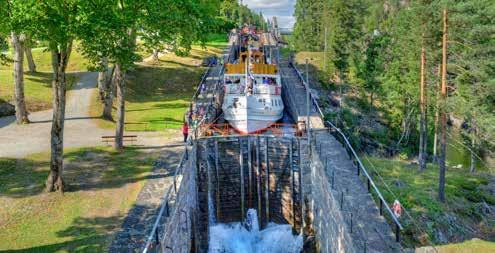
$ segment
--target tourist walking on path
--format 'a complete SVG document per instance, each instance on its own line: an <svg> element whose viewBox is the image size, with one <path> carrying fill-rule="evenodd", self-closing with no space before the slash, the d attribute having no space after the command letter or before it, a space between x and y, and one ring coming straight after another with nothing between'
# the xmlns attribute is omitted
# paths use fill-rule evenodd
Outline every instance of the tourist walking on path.
<svg viewBox="0 0 495 253"><path fill-rule="evenodd" d="M182 127L182 132L184 136L184 142L187 142L188 134L189 129L187 121L186 123L185 121Z"/></svg>

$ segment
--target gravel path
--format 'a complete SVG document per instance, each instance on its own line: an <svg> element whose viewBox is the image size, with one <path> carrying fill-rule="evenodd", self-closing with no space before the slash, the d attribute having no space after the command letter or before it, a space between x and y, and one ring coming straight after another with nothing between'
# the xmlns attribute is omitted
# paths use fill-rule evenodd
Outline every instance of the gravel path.
<svg viewBox="0 0 495 253"><path fill-rule="evenodd" d="M79 79L74 89L67 92L66 116L64 139L64 147L77 147L101 145L101 135L113 135L113 130L99 128L91 119L89 115L89 108L93 93L96 88L97 77L97 73L86 72L79 74ZM50 135L52 114L52 110L49 110L32 113L28 116L33 123L25 125L16 125L14 116L0 118L0 157L13 157L20 158L32 153L46 151L50 149Z"/></svg>

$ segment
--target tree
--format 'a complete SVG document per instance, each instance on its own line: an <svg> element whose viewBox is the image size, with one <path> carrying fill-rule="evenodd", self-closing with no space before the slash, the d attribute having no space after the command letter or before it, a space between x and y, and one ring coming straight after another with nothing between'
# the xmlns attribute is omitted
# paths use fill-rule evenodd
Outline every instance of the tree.
<svg viewBox="0 0 495 253"><path fill-rule="evenodd" d="M319 0L297 0L295 8L294 15L297 21L294 26L294 39L296 50L313 51L322 50L324 36L323 32L325 10L328 10L329 1Z"/></svg>
<svg viewBox="0 0 495 253"><path fill-rule="evenodd" d="M36 67L36 65L33 58L32 51L32 45L34 44L32 40L27 36L24 42L24 53L25 53L28 64L28 68L30 73L35 73L37 72Z"/></svg>
<svg viewBox="0 0 495 253"><path fill-rule="evenodd" d="M493 155L495 140L495 90L494 80L495 72L493 67L495 63L495 38L492 33L495 26L495 20L492 18L495 14L492 1L481 0L475 1L459 2L451 7L449 18L450 25L449 31L449 61L451 66L448 70L451 81L451 93L449 107L452 111L453 116L462 119L464 123L460 130L464 137L465 145L471 154L471 161L470 170L475 171L476 161L482 160L484 156Z"/></svg>
<svg viewBox="0 0 495 253"><path fill-rule="evenodd" d="M17 124L22 124L29 123L28 115L25 103L24 94L24 70L23 66L24 60L24 49L25 36L17 34L16 32L12 32L11 38L14 50L13 58L14 64L14 82L15 90L14 97L16 116L16 120Z"/></svg>
<svg viewBox="0 0 495 253"><path fill-rule="evenodd" d="M447 99L447 48L448 26L448 13L447 9L443 9L443 29L442 50L442 54L441 91L440 116L440 152L439 165L440 169L439 178L439 186L438 197L441 202L445 202L445 182L446 160L446 150L447 142L446 144L447 124L446 99Z"/></svg>
<svg viewBox="0 0 495 253"><path fill-rule="evenodd" d="M116 88L117 108L116 130L114 147L118 150L123 150L123 141L125 114L125 76L139 58L136 52L136 40L138 33L143 46L149 49L154 49L162 45L168 45L176 54L181 55L187 54L191 48L192 43L196 41L205 41L208 31L214 28L216 24L213 18L218 13L219 1L199 1L181 0L151 1L128 0L124 1L105 1L94 3L82 2L80 7L85 15L80 17L78 30L80 32L83 54L89 58L95 65L102 65L101 57L106 57L110 63L114 65L113 81ZM164 12L165 8L169 11Z"/></svg>
<svg viewBox="0 0 495 253"><path fill-rule="evenodd" d="M12 45L14 50L13 59L14 85L15 89L14 97L14 101L16 113L16 120L17 124L22 124L29 123L28 114L26 107L24 96L24 68L23 66L26 35L28 28L23 25L29 22L29 16L26 17L23 12L27 6L26 2L20 1L7 0L4 4L5 8L5 16L2 22L4 27L4 35L7 31L11 33Z"/></svg>

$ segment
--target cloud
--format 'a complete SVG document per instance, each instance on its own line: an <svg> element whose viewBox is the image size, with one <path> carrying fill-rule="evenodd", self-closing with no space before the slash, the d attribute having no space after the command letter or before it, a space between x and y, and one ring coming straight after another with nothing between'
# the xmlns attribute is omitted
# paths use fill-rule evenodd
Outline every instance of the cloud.
<svg viewBox="0 0 495 253"><path fill-rule="evenodd" d="M292 28L295 22L295 18L293 16L294 8L296 0L244 0L244 4L248 5L248 7L258 12L261 11L266 18L270 18L276 16L278 20L279 27L286 28Z"/></svg>

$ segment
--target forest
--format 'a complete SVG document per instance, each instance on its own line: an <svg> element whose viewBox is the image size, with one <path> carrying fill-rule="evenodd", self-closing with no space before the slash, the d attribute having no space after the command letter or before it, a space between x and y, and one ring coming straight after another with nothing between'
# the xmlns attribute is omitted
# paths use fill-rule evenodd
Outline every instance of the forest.
<svg viewBox="0 0 495 253"><path fill-rule="evenodd" d="M461 133L463 144L469 147L474 161L478 159L488 160L492 157L495 143L495 68L495 41L493 37L495 8L491 1L372 1L358 0L336 1L297 1L295 13L297 20L294 30L293 45L299 51L323 52L318 80L325 86L346 94L342 99L342 107L332 117L340 116L347 126L354 129L359 124L346 114L351 114L348 103L357 102L375 122L388 128L381 136L371 136L380 143L367 143L371 145L384 144L379 152L390 155L402 153L409 155L424 151L429 159L437 159L440 127L439 112L443 108L448 116L447 124L450 130L458 129ZM443 9L448 10L448 23L446 81L446 98L442 101L442 47ZM425 140L423 145L419 144L421 138ZM361 145L366 145L365 140L361 140ZM473 161L472 170L476 167Z"/></svg>
<svg viewBox="0 0 495 253"><path fill-rule="evenodd" d="M340 126L351 139L352 143L366 159L366 164L373 169L373 173L391 200L399 198L412 213L412 217L408 217L410 238L415 244L442 243L464 239L474 236L492 238L494 232L474 232L477 228L467 233L467 227L480 226L487 220L483 218L460 228L443 219L450 215L464 221L474 214L465 215L466 209L473 208L476 218L479 214L477 205L488 202L494 204L490 194L470 202L461 197L467 189L481 193L476 184L463 186L462 178L469 180L493 178L495 147L495 36L495 6L492 1L419 0L415 1L391 0L297 0L294 15L296 19L293 35L288 37L297 62L303 70L305 59L309 59L315 93L326 110L326 118ZM467 154L467 161L460 161L460 148ZM414 227L418 221L421 227Z"/></svg>

